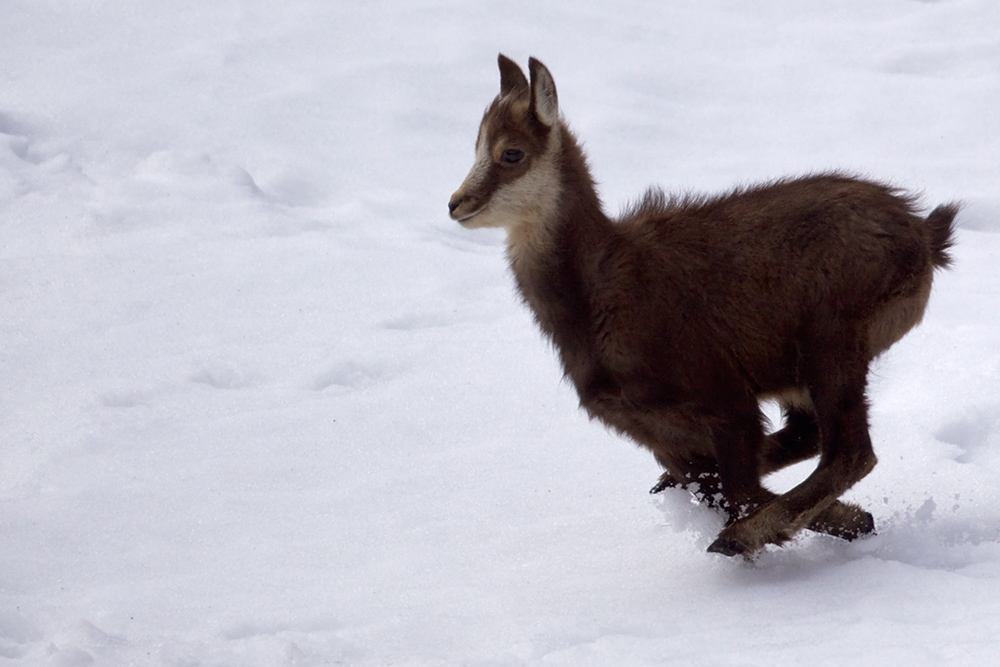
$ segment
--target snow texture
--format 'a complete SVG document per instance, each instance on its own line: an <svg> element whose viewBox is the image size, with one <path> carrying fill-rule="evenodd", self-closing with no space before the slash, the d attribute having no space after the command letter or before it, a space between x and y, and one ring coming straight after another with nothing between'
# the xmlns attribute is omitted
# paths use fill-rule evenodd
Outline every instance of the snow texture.
<svg viewBox="0 0 1000 667"><path fill-rule="evenodd" d="M0 665L329 665L983 665L996 661L1000 638L1000 7L994 0L843 0L539 2L112 1L6 0L0 36ZM881 464L845 497L873 511L879 535L850 544L810 533L749 563L705 553L722 520L678 491L647 495L659 472L651 456L587 420L515 290L505 263L502 231L465 231L447 218L447 200L470 166L480 113L498 91L498 51L522 62L537 55L556 76L562 110L585 144L609 212L654 182L674 191L714 192L749 182L836 167L922 192L926 205L963 200L954 270L939 275L924 323L880 360L871 374L872 436ZM768 480L775 489L790 487L809 470L808 463Z"/></svg>

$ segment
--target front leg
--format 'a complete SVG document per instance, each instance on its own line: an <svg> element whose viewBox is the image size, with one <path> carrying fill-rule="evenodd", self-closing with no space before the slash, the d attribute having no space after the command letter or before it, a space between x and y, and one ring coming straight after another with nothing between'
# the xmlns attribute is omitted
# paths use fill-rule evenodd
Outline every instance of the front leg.
<svg viewBox="0 0 1000 667"><path fill-rule="evenodd" d="M765 437L762 426L762 418L757 403L749 403L741 410L733 410L725 421L720 421L713 431L719 476L725 508L729 516L729 525L753 513L757 508L774 498L774 494L763 487L760 480L758 458Z"/></svg>
<svg viewBox="0 0 1000 667"><path fill-rule="evenodd" d="M672 471L677 469L677 465L663 472L657 482L650 490L650 494L657 494L668 488L678 488L688 491L699 502L711 508L725 510L726 503L718 473L718 467L713 460L710 466L698 467L693 473L690 469L694 466L682 466L690 471L680 475Z"/></svg>

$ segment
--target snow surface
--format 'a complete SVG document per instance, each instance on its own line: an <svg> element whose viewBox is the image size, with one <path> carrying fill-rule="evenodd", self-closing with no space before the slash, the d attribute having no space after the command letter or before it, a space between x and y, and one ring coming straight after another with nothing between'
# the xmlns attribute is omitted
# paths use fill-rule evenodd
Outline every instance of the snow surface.
<svg viewBox="0 0 1000 667"><path fill-rule="evenodd" d="M996 662L1000 639L1000 7L994 0L845 0L538 2L114 1L5 0L0 37L0 665L982 665ZM500 232L466 232L447 218L446 202L471 165L478 118L498 90L497 51L521 61L535 54L554 72L564 113L585 142L604 198L613 212L652 182L677 190L716 191L739 183L832 168L856 171L921 191L927 204L964 200L955 270L939 276L925 322L879 361L871 376L873 438L881 464L846 496L875 513L879 535L850 544L810 533L749 563L705 553L722 520L678 491L647 495L659 472L652 457L587 420L512 286ZM808 466L771 479L774 488L795 484Z"/></svg>

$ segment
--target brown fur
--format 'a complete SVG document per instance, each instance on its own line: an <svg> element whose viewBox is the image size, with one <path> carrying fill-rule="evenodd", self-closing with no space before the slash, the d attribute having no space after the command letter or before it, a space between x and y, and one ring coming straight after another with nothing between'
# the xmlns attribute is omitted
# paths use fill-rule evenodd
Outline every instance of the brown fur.
<svg viewBox="0 0 1000 667"><path fill-rule="evenodd" d="M449 204L453 216L467 226L502 226L508 229L509 256L520 292L554 345L587 413L651 450L665 470L655 490L680 485L727 512L731 521L709 549L727 555L750 555L768 543L780 544L805 527L850 539L874 530L871 514L836 499L871 470L876 461L868 434L866 384L869 363L920 321L929 297L934 269L948 266L956 205L939 206L926 219L918 215L914 199L888 186L835 173L778 181L711 197L670 198L653 189L615 221L604 215L580 145L558 115L555 87L547 68L532 58L530 84L516 64L500 55L501 93L484 115L479 140L488 142L490 163L478 164ZM778 497L761 486L761 476L819 454L817 471L789 492ZM773 397L783 405L787 422L781 431L765 437L759 401Z"/></svg>

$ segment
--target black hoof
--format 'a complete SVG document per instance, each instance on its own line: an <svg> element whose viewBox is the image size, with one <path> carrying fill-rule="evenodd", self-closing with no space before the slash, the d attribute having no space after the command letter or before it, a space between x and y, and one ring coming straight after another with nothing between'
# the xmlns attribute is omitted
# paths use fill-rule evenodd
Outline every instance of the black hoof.
<svg viewBox="0 0 1000 667"><path fill-rule="evenodd" d="M744 555L747 551L745 546L729 538L719 537L708 547L707 551L711 553L716 553L731 557L739 555Z"/></svg>
<svg viewBox="0 0 1000 667"><path fill-rule="evenodd" d="M844 526L842 532L838 534L834 532L829 533L848 541L852 541L861 537L874 534L875 532L875 526L874 519L871 513L862 511L850 525Z"/></svg>
<svg viewBox="0 0 1000 667"><path fill-rule="evenodd" d="M856 537L860 537L866 535L875 534L875 522L872 514L865 511L859 521L858 531Z"/></svg>
<svg viewBox="0 0 1000 667"><path fill-rule="evenodd" d="M650 494L657 494L668 488L672 488L677 486L677 483L669 473L664 473L653 487L649 491Z"/></svg>
<svg viewBox="0 0 1000 667"><path fill-rule="evenodd" d="M660 480L650 489L649 494L657 494L674 485L667 482Z"/></svg>
<svg viewBox="0 0 1000 667"><path fill-rule="evenodd" d="M849 541L875 533L875 523L872 514L857 507L849 504L837 503L829 508L812 522L808 527L811 530Z"/></svg>

